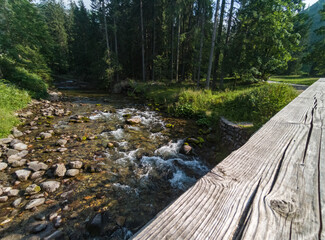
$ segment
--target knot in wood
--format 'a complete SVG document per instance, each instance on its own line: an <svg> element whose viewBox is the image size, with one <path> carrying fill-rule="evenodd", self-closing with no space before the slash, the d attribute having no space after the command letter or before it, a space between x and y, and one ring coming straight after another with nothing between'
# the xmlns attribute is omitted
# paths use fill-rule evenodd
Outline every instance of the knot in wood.
<svg viewBox="0 0 325 240"><path fill-rule="evenodd" d="M284 200L271 200L270 203L272 209L276 212L282 216L286 217L290 217L294 215L296 212L296 207L293 202Z"/></svg>

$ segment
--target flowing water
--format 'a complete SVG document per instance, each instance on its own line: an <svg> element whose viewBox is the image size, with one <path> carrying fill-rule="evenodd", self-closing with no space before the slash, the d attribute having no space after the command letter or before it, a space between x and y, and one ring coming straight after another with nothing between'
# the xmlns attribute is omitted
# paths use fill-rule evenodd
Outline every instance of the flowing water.
<svg viewBox="0 0 325 240"><path fill-rule="evenodd" d="M211 163L206 159L200 158L201 144L195 145L192 154L183 154L179 152L183 147L187 137L195 137L199 129L193 122L179 119L167 118L143 104L126 97L118 95L109 97L105 94L83 94L79 92L66 92L67 98L59 105L71 111L70 116L43 118L38 119L39 129L22 137L23 142L28 142L30 151L26 158L30 161L36 161L45 162L50 166L56 163L63 163L67 165L70 161L81 161L83 165L82 172L73 178L57 178L61 183L59 190L47 196L47 202L32 211L24 210L24 206L13 210L9 201L1 205L0 222L4 223L0 232L0 236L16 234L27 239L30 235L28 231L40 215L44 216L46 221L52 213L60 214L61 222L57 227L67 239L128 239L158 213L190 187L202 176L207 173L215 162ZM1 182L4 186L14 182L12 174L16 169L7 169L7 177L3 172L0 178ZM37 137L39 133L53 129L54 133L51 138L42 140ZM22 196L26 187L35 182L29 180L13 188L19 189ZM33 236L43 237L47 234L54 232L56 228L51 225L44 231ZM205 156L209 155L211 159L215 159L216 149L204 150ZM55 143L60 139L66 139L67 143L62 150ZM37 182L55 178L49 172ZM26 125L19 129L27 131L30 127L27 121ZM136 119L139 123L127 123L129 118ZM96 225L95 217L100 215L100 222ZM11 213L16 210L16 214Z"/></svg>

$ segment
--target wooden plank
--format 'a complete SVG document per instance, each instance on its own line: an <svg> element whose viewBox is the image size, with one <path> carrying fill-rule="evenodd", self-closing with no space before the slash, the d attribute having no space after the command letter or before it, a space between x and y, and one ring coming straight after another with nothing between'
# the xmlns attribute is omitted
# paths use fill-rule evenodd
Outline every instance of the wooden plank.
<svg viewBox="0 0 325 240"><path fill-rule="evenodd" d="M132 238L136 239L325 239L325 188L322 184L325 179L325 134L324 130L325 108L325 79L320 79L282 110L267 123L241 148L231 154L194 185L173 203L158 215Z"/></svg>

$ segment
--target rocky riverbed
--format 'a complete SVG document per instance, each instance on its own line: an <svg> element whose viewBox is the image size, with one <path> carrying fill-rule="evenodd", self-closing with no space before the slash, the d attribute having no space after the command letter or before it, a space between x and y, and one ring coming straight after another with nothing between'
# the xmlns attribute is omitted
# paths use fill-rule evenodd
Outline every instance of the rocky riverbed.
<svg viewBox="0 0 325 240"><path fill-rule="evenodd" d="M20 127L13 129L12 135L0 140L0 237L7 239L128 239L161 210L191 186L215 164L215 157L219 150L214 145L207 147L206 138L213 138L210 129L198 129L194 122L178 119L166 118L146 105L136 102L124 96L118 95L108 97L104 94L70 94L63 96L53 92L51 100L34 101L22 112L17 114L23 123Z"/></svg>

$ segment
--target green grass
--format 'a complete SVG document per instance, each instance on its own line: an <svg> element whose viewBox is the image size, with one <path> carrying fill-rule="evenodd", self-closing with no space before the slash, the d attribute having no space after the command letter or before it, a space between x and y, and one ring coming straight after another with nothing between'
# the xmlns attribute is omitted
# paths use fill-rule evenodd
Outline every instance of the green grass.
<svg viewBox="0 0 325 240"><path fill-rule="evenodd" d="M310 86L311 85L318 80L320 79L316 77L307 77L299 75L285 75L283 76L273 76L269 79L272 81L274 81L284 83L298 84L302 85L306 85Z"/></svg>
<svg viewBox="0 0 325 240"><path fill-rule="evenodd" d="M19 119L14 116L14 112L27 106L31 99L27 91L17 89L17 88L11 85L8 85L0 81L0 138L6 137L10 132L13 127L19 124Z"/></svg>
<svg viewBox="0 0 325 240"><path fill-rule="evenodd" d="M170 85L158 84L145 84L141 83L134 85L135 89L134 91L138 96L145 97L151 102L150 105L155 107L158 103L160 109L164 109L176 117L193 118L197 120L197 124L208 127L217 124L220 116L224 116L230 120L236 122L253 122L255 127L258 128L267 121L297 96L297 91L290 86L283 84L271 84L263 83L237 86L223 91L198 90L192 85L168 84Z"/></svg>

